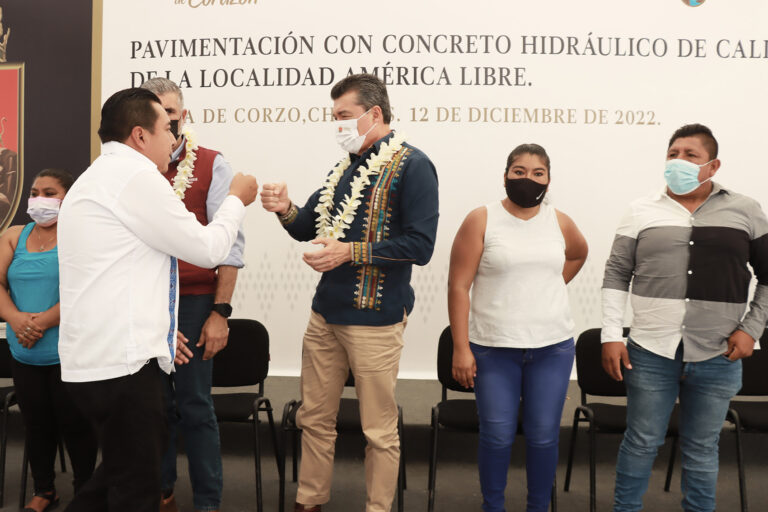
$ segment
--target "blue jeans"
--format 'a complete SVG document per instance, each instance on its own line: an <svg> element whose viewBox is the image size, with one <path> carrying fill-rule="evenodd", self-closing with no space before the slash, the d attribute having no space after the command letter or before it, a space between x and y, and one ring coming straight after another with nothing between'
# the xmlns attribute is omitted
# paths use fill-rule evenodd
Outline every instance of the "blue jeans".
<svg viewBox="0 0 768 512"><path fill-rule="evenodd" d="M475 387L480 427L478 457L479 472L483 501L482 509L486 512L504 512L504 495L512 445L517 432L519 410L524 410L522 424L526 442L527 512L547 512L558 458L558 447L561 416L574 359L574 340L568 340L542 348L530 349L500 348L469 344L478 365Z"/></svg>
<svg viewBox="0 0 768 512"><path fill-rule="evenodd" d="M220 507L223 483L219 432L211 395L213 360L202 361L204 347L195 347L199 339L203 325L210 314L214 299L213 295L180 296L179 309L179 329L189 340L188 346L195 355L188 364L176 366L176 371L168 378L164 391L166 401L169 438L169 445L162 462L162 476L161 485L164 492L172 491L176 482L177 432L181 431L187 456L195 509L202 511L216 510Z"/></svg>
<svg viewBox="0 0 768 512"><path fill-rule="evenodd" d="M659 446L664 443L670 417L675 401L679 398L679 439L682 458L681 488L683 497L682 506L686 512L714 512L718 468L718 448L719 436L731 399L742 386L742 361L733 362L721 355L701 362L683 362L683 344L679 346L674 360L651 353L630 340L628 348L632 370L626 370L624 376L627 392L627 426L617 459L614 512L640 511L642 507L642 498L647 488L652 467Z"/></svg>

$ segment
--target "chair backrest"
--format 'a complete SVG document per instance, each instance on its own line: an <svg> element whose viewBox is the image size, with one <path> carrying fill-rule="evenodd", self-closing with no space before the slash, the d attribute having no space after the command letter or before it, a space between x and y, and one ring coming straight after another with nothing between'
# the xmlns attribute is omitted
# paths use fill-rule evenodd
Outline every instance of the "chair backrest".
<svg viewBox="0 0 768 512"><path fill-rule="evenodd" d="M11 369L12 357L8 343L7 339L3 338L0 338L0 378L12 378L12 371ZM10 329L10 326L6 327Z"/></svg>
<svg viewBox="0 0 768 512"><path fill-rule="evenodd" d="M743 367L742 387L738 394L745 396L768 396L768 330L765 330L760 340L761 349L754 351L752 356L742 360Z"/></svg>
<svg viewBox="0 0 768 512"><path fill-rule="evenodd" d="M267 376L269 365L269 335L265 327L259 321L246 319L229 319L229 334L227 346L214 357L212 383L213 387L227 387L248 386L262 384Z"/></svg>
<svg viewBox="0 0 768 512"><path fill-rule="evenodd" d="M602 369L602 347L600 338L601 329L595 328L584 331L578 338L575 349L576 355L577 378L579 386L582 391L582 404L584 401L584 394L599 396L626 396L626 391L623 381L615 381ZM628 334L628 329L624 328L624 336Z"/></svg>
<svg viewBox="0 0 768 512"><path fill-rule="evenodd" d="M474 393L474 388L465 388L453 378L452 372L453 341L450 326L444 329L441 334L439 339L437 361L437 367L438 379L442 385L443 400L446 400L446 393L448 389L454 391Z"/></svg>

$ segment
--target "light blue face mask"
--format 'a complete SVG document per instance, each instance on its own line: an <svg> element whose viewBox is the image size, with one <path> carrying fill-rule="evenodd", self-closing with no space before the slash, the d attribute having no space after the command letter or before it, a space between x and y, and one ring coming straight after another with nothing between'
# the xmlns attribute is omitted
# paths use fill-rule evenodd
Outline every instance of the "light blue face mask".
<svg viewBox="0 0 768 512"><path fill-rule="evenodd" d="M711 180L711 177L699 183L698 177L700 168L711 163L714 159L704 164L700 165L681 159L672 159L666 161L664 177L670 190L677 195L685 195L692 192L707 181Z"/></svg>

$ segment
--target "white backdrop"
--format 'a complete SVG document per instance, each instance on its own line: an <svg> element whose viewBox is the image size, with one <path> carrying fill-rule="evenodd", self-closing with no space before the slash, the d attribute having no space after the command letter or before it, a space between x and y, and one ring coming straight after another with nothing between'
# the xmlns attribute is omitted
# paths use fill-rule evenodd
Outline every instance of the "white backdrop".
<svg viewBox="0 0 768 512"><path fill-rule="evenodd" d="M618 219L631 199L663 188L663 165L668 138L678 126L696 121L711 126L720 143L723 165L716 180L768 204L763 152L766 136L768 68L768 3L763 0L710 0L695 9L681 0L585 1L434 0L374 2L289 0L104 0L102 100L121 88L137 86L154 72L181 83L201 144L221 151L236 170L254 174L261 182L286 181L293 200L301 205L341 156L326 118L331 85L351 72L374 71L387 82L395 117L392 124L433 159L440 179L441 217L434 256L429 266L413 269L416 307L409 321L400 377L434 378L437 337L447 323L446 284L450 246L459 224L470 209L504 197L502 174L508 152L522 142L543 144L552 158L551 200L574 219L590 243L590 259L569 288L577 332L600 324L599 298L603 267ZM313 248L290 239L273 216L254 204L245 219L247 265L240 273L234 300L235 316L260 319L271 333L271 374L298 375L301 339L318 275L301 261L301 253Z"/></svg>

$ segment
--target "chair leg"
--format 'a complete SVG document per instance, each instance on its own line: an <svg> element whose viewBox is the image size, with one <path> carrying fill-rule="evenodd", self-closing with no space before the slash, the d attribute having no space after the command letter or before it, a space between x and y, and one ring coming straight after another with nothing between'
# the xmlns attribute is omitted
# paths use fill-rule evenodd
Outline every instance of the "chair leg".
<svg viewBox="0 0 768 512"><path fill-rule="evenodd" d="M2 413L2 429L0 443L0 509L4 503L4 489L5 469L6 461L7 439L7 421L8 409L10 400L7 396Z"/></svg>
<svg viewBox="0 0 768 512"><path fill-rule="evenodd" d="M588 432L589 434L589 474L590 496L590 512L596 512L596 433L594 423L594 419L590 412L586 412L589 426Z"/></svg>
<svg viewBox="0 0 768 512"><path fill-rule="evenodd" d="M28 472L28 455L27 442L25 438L22 466L21 480L20 485L19 506L21 509L26 501L26 495Z"/></svg>
<svg viewBox="0 0 768 512"><path fill-rule="evenodd" d="M256 486L257 504L256 502L258 512L263 512L262 494L263 492L262 485L260 457L260 442L258 432L258 420L253 420L254 450L255 481Z"/></svg>
<svg viewBox="0 0 768 512"><path fill-rule="evenodd" d="M285 421L286 423L285 413L281 425L281 469L279 473L279 495L278 512L284 512L285 508L285 496L286 488L285 473L285 462L287 454L287 435Z"/></svg>
<svg viewBox="0 0 768 512"><path fill-rule="evenodd" d="M275 455L278 473L278 479L282 488L282 492L280 494L284 507L284 498L285 476L284 462L285 458L282 453L282 443L278 443L277 433L271 405L264 410L267 414Z"/></svg>
<svg viewBox="0 0 768 512"><path fill-rule="evenodd" d="M407 489L406 468L406 457L404 447L405 444L404 439L404 431L402 409L399 405L398 407L399 409L398 424L398 428L400 443L400 471L402 479L403 489L405 490Z"/></svg>
<svg viewBox="0 0 768 512"><path fill-rule="evenodd" d="M397 484L397 492L398 512L404 512L404 500L405 478L405 456L404 451L403 430L402 409L398 404L398 419L397 428L400 448Z"/></svg>
<svg viewBox="0 0 768 512"><path fill-rule="evenodd" d="M285 494L286 490L285 473L285 465L286 449L287 445L286 440L286 432L283 426L281 429L281 462L280 460L281 467L279 473L279 491L278 500L279 498L278 509L279 512L284 512L285 508Z"/></svg>
<svg viewBox="0 0 768 512"><path fill-rule="evenodd" d="M398 508L398 512L404 512L404 484L402 476L403 472L401 466L398 473L397 486L397 494Z"/></svg>
<svg viewBox="0 0 768 512"><path fill-rule="evenodd" d="M431 430L430 459L429 464L428 489L428 512L433 512L434 510L436 475L437 455L438 430L439 428L438 418L439 410L437 406L432 409Z"/></svg>
<svg viewBox="0 0 768 512"><path fill-rule="evenodd" d="M574 412L574 416L570 441L567 464L564 488L565 493L569 491L574 456L580 415L579 408Z"/></svg>
<svg viewBox="0 0 768 512"><path fill-rule="evenodd" d="M741 439L741 423L737 413L734 411L729 411L734 419L736 446L737 465L739 481L739 486L741 506L741 512L748 512L747 494L743 458L743 453Z"/></svg>
<svg viewBox="0 0 768 512"><path fill-rule="evenodd" d="M294 432L292 436L293 449L292 458L292 479L295 484L298 479L298 463L300 448L300 443L301 431L297 429Z"/></svg>
<svg viewBox="0 0 768 512"><path fill-rule="evenodd" d="M281 453L282 446L278 441L277 433L271 406L270 406L264 410L267 414L271 435L279 478L284 480L284 467L281 463L284 458Z"/></svg>
<svg viewBox="0 0 768 512"><path fill-rule="evenodd" d="M675 460L677 455L678 436L673 436L668 465L664 489L665 493L670 491L671 483L674 467Z"/></svg>
<svg viewBox="0 0 768 512"><path fill-rule="evenodd" d="M258 413L262 398L254 401L253 410L253 419L252 423L253 427L254 455L255 478L256 492L256 504L257 512L263 512L263 488L262 490L261 457L260 442L258 428Z"/></svg>

